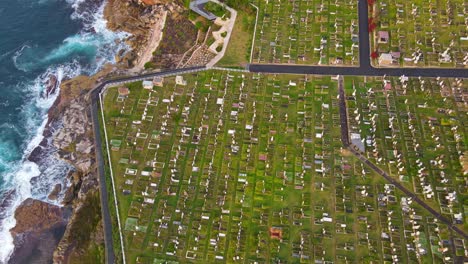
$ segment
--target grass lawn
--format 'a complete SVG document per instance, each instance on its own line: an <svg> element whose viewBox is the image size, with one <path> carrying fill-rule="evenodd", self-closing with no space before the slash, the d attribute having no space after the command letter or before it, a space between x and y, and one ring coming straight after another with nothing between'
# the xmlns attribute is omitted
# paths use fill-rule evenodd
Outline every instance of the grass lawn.
<svg viewBox="0 0 468 264"><path fill-rule="evenodd" d="M450 237L447 226L433 221L429 213L415 203L405 204L406 196L354 157L343 151L340 135L340 120L337 93L338 82L330 76L278 75L267 75L221 71L206 71L182 76L188 85L175 85L175 77L165 77L163 86L148 90L142 89L141 82L126 85L130 91L128 97L118 99L116 88L110 88L105 98L105 112L108 135L116 147L111 152L121 219L128 263L155 263L175 261L182 263L230 263L234 260L241 263L312 263L314 259L338 263L390 263L394 254L402 263L418 263L418 257L411 248L423 249L426 253L419 258L422 263L437 262L450 253L433 255L438 249L427 244L430 237L433 245ZM354 121L360 110L362 117L377 110L364 104L370 100L378 106L378 128L388 126L385 112L389 112L383 92L364 98L367 87L362 78L345 78L350 116ZM421 119L427 115L441 118L443 114L433 110L448 104L435 95L440 92L435 85L431 87L431 108L409 109L413 117ZM375 134L382 144L379 148L388 149L389 130L385 129ZM395 111L395 118L401 121L400 131L405 134L403 117L404 111ZM448 148L456 149L458 144L443 134ZM421 122L421 128L426 134L431 131L427 122ZM364 136L370 130L366 120L361 123ZM400 108L401 102L389 95L388 100ZM417 229L421 240L415 239L409 234ZM350 120L351 129L359 129L360 124ZM358 86L354 102L352 96L354 83ZM464 122L464 112L453 118ZM439 131L450 135L450 130L440 126ZM377 80L368 84L381 90ZM410 88L420 86L412 80ZM388 164L393 156L385 157ZM448 176L452 182L457 182L454 177ZM393 163L384 170L397 166ZM415 95L410 90L407 96Z"/></svg>
<svg viewBox="0 0 468 264"><path fill-rule="evenodd" d="M238 12L234 28L225 54L223 58L218 62L218 66L243 66L249 62L250 57L250 53L255 23L255 14L253 11L248 13L244 11L238 11Z"/></svg>

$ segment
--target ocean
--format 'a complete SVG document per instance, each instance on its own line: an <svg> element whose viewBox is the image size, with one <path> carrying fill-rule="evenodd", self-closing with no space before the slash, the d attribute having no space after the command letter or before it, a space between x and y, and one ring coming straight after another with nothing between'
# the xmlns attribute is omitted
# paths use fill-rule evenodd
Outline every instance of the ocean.
<svg viewBox="0 0 468 264"><path fill-rule="evenodd" d="M14 210L24 200L30 197L57 204L60 201L49 201L47 197L56 183L67 184L65 175L72 169L66 162L57 159L52 151L43 157L40 165L26 160L29 154L43 139L42 133L47 122L47 112L57 97L59 88L54 93L46 95L46 84L52 74L59 82L83 74L90 75L98 71L105 63L114 62L115 55L119 50L128 48L122 40L127 36L123 33L115 33L107 30L103 14L104 4L103 0L15 0L11 1L1 0L0 5L0 201L2 205L0 209L0 263L6 263L13 249L13 240L8 230L15 226Z"/></svg>

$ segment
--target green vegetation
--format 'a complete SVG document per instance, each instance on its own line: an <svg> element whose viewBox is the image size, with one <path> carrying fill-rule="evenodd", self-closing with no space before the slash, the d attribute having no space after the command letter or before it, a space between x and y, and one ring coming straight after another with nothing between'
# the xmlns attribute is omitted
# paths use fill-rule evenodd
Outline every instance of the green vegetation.
<svg viewBox="0 0 468 264"><path fill-rule="evenodd" d="M147 62L144 64L144 68L147 69L153 69L154 67L154 63L152 62Z"/></svg>
<svg viewBox="0 0 468 264"><path fill-rule="evenodd" d="M98 192L88 195L81 208L76 213L76 219L75 224L71 228L71 232L70 232L72 240L78 244L76 245L86 246L90 239L91 234L97 229L101 219L100 200Z"/></svg>
<svg viewBox="0 0 468 264"><path fill-rule="evenodd" d="M164 87L151 91L142 89L140 81L129 85L130 95L125 98L119 97L116 89L109 89L105 98L105 114L109 140L121 140L120 149L111 151L128 263L160 263L166 261L201 263L225 262L292 263L309 263L317 259L331 262L376 263L399 261L407 263L425 263L440 262L452 253L451 248L442 253L443 242L454 236L445 225L436 221L423 209L377 175L342 147L336 80L328 76L265 75L219 71L206 71L183 76L188 85L176 85L173 77L165 77ZM462 128L466 118L466 108L454 103L457 94L445 100L436 96L445 92L438 90L437 82L427 79L424 91L419 92L419 80L412 79L407 92L400 100L394 96L387 97L378 84L382 79L345 78L350 128L366 139L371 131L367 115L377 111L378 130L375 135L381 155L390 154L392 134L385 121L391 115L399 119L407 110L403 104L406 98L424 98L430 107L409 108L424 136L420 143L425 148L435 148L434 143L429 142L431 127L424 119L430 117L441 118L446 125ZM446 168L451 186L456 183L459 169L448 149L465 150L465 136L460 128L462 141L449 139L457 138L450 128L439 127L435 130L448 133L440 139L448 142L444 160L452 160ZM398 178L391 156L385 156L385 160L378 164ZM463 255L463 241L455 236L456 251ZM443 118L441 108L454 109L457 114ZM370 157L376 164L378 160L365 145ZM404 127L399 127L402 139L407 136ZM435 149L427 158L441 155ZM375 94L364 97L371 86ZM446 84L459 85L453 80L443 80ZM400 87L396 79L391 79L393 87ZM365 106L375 101L377 108ZM455 203L454 210L461 208L461 204ZM395 111L392 102L402 111ZM458 92L466 89L463 83ZM461 197L467 194L459 189Z"/></svg>
<svg viewBox="0 0 468 264"><path fill-rule="evenodd" d="M273 0L269 1L254 1L259 9L259 15L253 55L253 62L262 63L281 63L304 64L335 65L359 65L358 31L367 29L358 29L358 0L346 0L328 1L316 0L306 1L294 0L288 1Z"/></svg>
<svg viewBox="0 0 468 264"><path fill-rule="evenodd" d="M348 87L348 93L357 95L348 100L352 132L359 134L362 139L366 139L365 148L372 160L420 196L437 210L445 214L455 222L456 215L464 212L463 204L457 198L453 201L447 198L451 192L455 191L465 180L463 174L465 161L459 157L464 151L463 132L457 129L468 121L466 117L467 109L458 105L450 91L455 91L463 87L462 83L458 84L452 80L443 80L444 86L440 86L435 79L428 79L420 80L413 78L402 81L397 78L368 78L364 81L359 76L352 79L356 85Z"/></svg>
<svg viewBox="0 0 468 264"><path fill-rule="evenodd" d="M204 5L204 9L207 11L212 13L218 17L223 17L227 14L229 14L229 13L225 7L214 2L209 1Z"/></svg>
<svg viewBox="0 0 468 264"><path fill-rule="evenodd" d="M250 58L250 52L252 43L252 39L255 25L255 13L251 7L246 11L238 11L236 20L225 54L222 59L218 63L218 65L223 66L243 66L249 62Z"/></svg>
<svg viewBox="0 0 468 264"><path fill-rule="evenodd" d="M234 8L238 11L247 11L251 8L250 1L248 0L225 0L221 2L223 2L230 7Z"/></svg>
<svg viewBox="0 0 468 264"><path fill-rule="evenodd" d="M446 0L442 2L435 0L416 0L412 1L398 0L378 0L370 8L369 18L370 24L372 49L378 54L393 52L394 66L413 67L466 67L466 55L468 51L468 46L466 16L466 0Z"/></svg>
<svg viewBox="0 0 468 264"><path fill-rule="evenodd" d="M90 243L88 247L85 251L80 253L80 255L72 256L69 261L70 264L80 264L99 263L104 263L105 261L105 253L104 251L105 249L103 244L98 245L94 243Z"/></svg>
<svg viewBox="0 0 468 264"><path fill-rule="evenodd" d="M76 219L75 220L70 228L70 240L76 245L76 249L72 254L71 258L71 263L102 263L104 260L104 244L97 244L94 240L93 233L102 232L101 219L101 211L99 193L95 192L88 195L80 208L75 215Z"/></svg>

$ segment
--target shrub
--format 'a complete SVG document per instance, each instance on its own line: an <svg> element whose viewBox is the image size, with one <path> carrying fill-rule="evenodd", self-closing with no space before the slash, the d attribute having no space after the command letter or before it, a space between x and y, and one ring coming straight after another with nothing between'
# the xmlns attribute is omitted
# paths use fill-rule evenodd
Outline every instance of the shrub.
<svg viewBox="0 0 468 264"><path fill-rule="evenodd" d="M144 68L146 69L150 69L154 68L154 64L152 62L148 62L144 64Z"/></svg>

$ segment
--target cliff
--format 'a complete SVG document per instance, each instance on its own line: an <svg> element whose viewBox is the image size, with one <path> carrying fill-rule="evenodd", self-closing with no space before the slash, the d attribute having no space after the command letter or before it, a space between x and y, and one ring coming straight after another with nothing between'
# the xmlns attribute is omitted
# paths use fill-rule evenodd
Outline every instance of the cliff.
<svg viewBox="0 0 468 264"><path fill-rule="evenodd" d="M108 27L113 30L125 31L131 34L127 41L131 48L129 52L119 51L116 65L106 65L100 72L93 76L79 76L61 83L59 96L49 111L49 118L42 143L30 155L29 160L39 162L44 150L48 148L56 150L56 155L73 166L74 170L68 175L69 187L57 185L49 196L51 200L56 199L61 191L65 192L61 207L28 198L17 210L15 216L17 223L11 231L14 238L15 250L9 263L102 263L104 259L104 247L98 184L95 160L94 138L90 116L88 92L105 78L124 73L131 68L148 41L150 31L158 14L164 10L176 14L184 9L171 0L109 0L105 9L105 16L108 21ZM44 97L50 94L57 88L57 80L55 76L50 76Z"/></svg>
<svg viewBox="0 0 468 264"><path fill-rule="evenodd" d="M69 215L69 211L67 208L56 206L40 201L31 199L27 199L19 206L15 212L15 217L17 220L16 226L11 231L14 238L14 242L16 249L10 259L10 263L50 263L52 260L52 254L64 233Z"/></svg>
<svg viewBox="0 0 468 264"><path fill-rule="evenodd" d="M117 60L123 65L128 68L132 68L134 65L137 58L142 55L143 51L148 45L149 37L154 24L157 23L163 12L167 11L176 16L184 10L182 1L164 0L109 0L104 11L104 16L108 22L107 25L109 29L116 31L124 31L130 33L131 35L125 42L130 46L132 51L127 53L123 56L118 56Z"/></svg>

